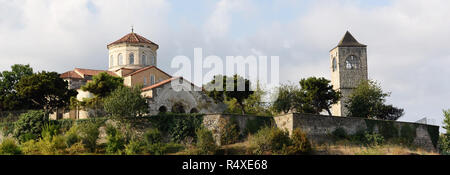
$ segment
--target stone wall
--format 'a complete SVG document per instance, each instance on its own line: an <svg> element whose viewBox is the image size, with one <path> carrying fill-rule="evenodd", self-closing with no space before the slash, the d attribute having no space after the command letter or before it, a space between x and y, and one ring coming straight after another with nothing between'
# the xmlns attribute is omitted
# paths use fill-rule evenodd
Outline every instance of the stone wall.
<svg viewBox="0 0 450 175"><path fill-rule="evenodd" d="M426 125L422 124L401 122L388 121L372 120L360 118L340 117L334 117L318 115L302 114L285 114L287 115L279 116L274 118L277 127L288 130L291 134L294 129L299 128L306 132L309 138L314 142L319 144L324 143L329 143L333 141L333 132L339 129L343 129L347 135L354 135L368 131L380 134L387 138L409 139L413 139L413 145L428 150L436 150L437 141L439 136L439 126Z"/></svg>
<svg viewBox="0 0 450 175"><path fill-rule="evenodd" d="M208 130L212 131L212 132L217 144L221 145L221 134L227 131L224 131L224 126L228 123L234 120L239 127L239 131L241 136L245 136L249 132L256 132L251 130L256 130L265 125L270 125L274 123L273 121L273 117L248 116L242 115L236 115L216 114L211 114L203 116L203 126L205 126ZM257 129L252 127L256 127L253 125L258 125Z"/></svg>

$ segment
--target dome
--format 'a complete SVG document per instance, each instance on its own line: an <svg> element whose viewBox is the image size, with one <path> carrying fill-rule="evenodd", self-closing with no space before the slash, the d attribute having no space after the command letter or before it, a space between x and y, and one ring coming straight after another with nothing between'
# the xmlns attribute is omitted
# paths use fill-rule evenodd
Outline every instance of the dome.
<svg viewBox="0 0 450 175"><path fill-rule="evenodd" d="M145 44L149 44L154 45L158 47L159 47L158 45L142 36L138 35L137 33L131 32L120 39L112 43L107 45L107 47L118 44L125 43L138 44L140 43Z"/></svg>

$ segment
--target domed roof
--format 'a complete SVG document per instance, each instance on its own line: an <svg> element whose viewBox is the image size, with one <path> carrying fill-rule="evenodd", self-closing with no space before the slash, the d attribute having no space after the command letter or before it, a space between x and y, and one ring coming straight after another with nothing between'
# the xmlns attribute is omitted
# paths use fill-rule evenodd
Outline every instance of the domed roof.
<svg viewBox="0 0 450 175"><path fill-rule="evenodd" d="M124 43L131 43L136 44L140 43L156 45L158 47L159 47L158 45L151 41L147 39L142 36L138 35L137 33L131 32L120 39L112 43L107 45L108 47L112 45Z"/></svg>

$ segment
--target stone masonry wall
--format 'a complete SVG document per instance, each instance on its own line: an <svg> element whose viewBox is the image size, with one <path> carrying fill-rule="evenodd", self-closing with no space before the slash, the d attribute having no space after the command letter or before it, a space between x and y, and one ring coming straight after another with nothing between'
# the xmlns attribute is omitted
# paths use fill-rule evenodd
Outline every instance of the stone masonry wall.
<svg viewBox="0 0 450 175"><path fill-rule="evenodd" d="M288 114L286 115L274 117L277 127L288 130L291 134L295 128L301 128L308 136L312 141L319 144L332 142L333 138L332 133L337 129L341 128L349 135L354 135L361 132L366 132L366 131L378 133L386 137L394 137L402 139L407 139L412 136L414 146L432 151L436 150L437 140L439 136L439 127L436 126L412 123L388 121L372 120L360 118L340 117L334 117L318 115L300 114Z"/></svg>

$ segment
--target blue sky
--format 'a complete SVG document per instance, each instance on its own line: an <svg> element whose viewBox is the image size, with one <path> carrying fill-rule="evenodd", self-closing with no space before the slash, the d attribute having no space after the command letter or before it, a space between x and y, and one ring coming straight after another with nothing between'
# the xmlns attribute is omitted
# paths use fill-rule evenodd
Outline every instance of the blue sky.
<svg viewBox="0 0 450 175"><path fill-rule="evenodd" d="M171 59L178 55L192 56L194 47L202 47L205 55L213 54L223 57L229 55L241 55L245 56L261 54L280 57L280 79L282 83L297 82L302 78L313 76L330 78L329 50L334 47L348 29L361 43L368 44L369 77L379 82L385 91L393 92L388 102L405 109L405 115L401 121L416 121L424 117L432 118L440 125L442 121L442 110L450 107L450 81L448 81L450 56L450 23L445 23L450 17L449 0L203 0L191 1L159 0L58 0L0 0L0 63L0 71L7 70L13 63L29 64L37 70L49 70L61 73L76 67L98 69L107 69L108 59L107 44L116 40L130 32L130 26L134 24L136 32L159 44L158 57L158 67L172 74L177 70L170 68Z"/></svg>

